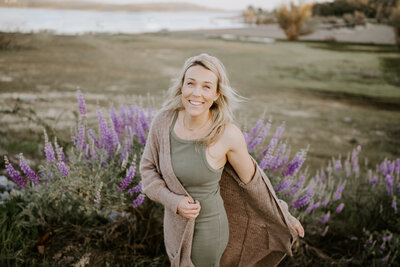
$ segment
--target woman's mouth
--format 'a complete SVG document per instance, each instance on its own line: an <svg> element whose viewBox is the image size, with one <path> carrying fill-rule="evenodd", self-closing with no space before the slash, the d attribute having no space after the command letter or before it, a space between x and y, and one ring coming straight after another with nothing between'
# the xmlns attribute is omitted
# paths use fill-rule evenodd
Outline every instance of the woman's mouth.
<svg viewBox="0 0 400 267"><path fill-rule="evenodd" d="M191 105L198 106L202 105L204 102L195 101L189 100L189 102Z"/></svg>

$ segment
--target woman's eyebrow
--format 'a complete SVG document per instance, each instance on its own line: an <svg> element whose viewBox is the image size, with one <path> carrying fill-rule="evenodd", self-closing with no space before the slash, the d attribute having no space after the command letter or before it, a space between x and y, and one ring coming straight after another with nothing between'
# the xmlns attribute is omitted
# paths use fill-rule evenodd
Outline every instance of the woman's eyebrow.
<svg viewBox="0 0 400 267"><path fill-rule="evenodd" d="M208 81L204 81L204 83L208 83L213 84L212 82ZM192 78L187 78L195 81L196 81L196 80Z"/></svg>

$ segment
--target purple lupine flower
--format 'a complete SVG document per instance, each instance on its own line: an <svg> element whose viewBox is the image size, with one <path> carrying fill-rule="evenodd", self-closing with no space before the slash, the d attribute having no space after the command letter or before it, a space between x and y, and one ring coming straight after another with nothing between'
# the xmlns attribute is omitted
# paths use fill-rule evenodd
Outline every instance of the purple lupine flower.
<svg viewBox="0 0 400 267"><path fill-rule="evenodd" d="M383 241L380 247L380 248L382 251L386 249L386 243L387 242Z"/></svg>
<svg viewBox="0 0 400 267"><path fill-rule="evenodd" d="M143 194L139 194L139 196L135 199L133 201L133 207L136 208L144 201L145 197L145 195Z"/></svg>
<svg viewBox="0 0 400 267"><path fill-rule="evenodd" d="M78 104L79 108L79 112L82 118L85 118L87 113L87 111L85 101L83 95L80 91L78 91L77 96Z"/></svg>
<svg viewBox="0 0 400 267"><path fill-rule="evenodd" d="M278 186L274 188L275 191L280 192L285 190L292 184L292 180L286 180L285 182Z"/></svg>
<svg viewBox="0 0 400 267"><path fill-rule="evenodd" d="M379 171L384 175L386 175L387 170L386 159L380 164L379 169Z"/></svg>
<svg viewBox="0 0 400 267"><path fill-rule="evenodd" d="M69 172L67 167L64 162L58 162L57 166L58 168L58 169L63 176L67 177L69 176Z"/></svg>
<svg viewBox="0 0 400 267"><path fill-rule="evenodd" d="M330 199L329 195L321 204L322 206L326 206L328 203Z"/></svg>
<svg viewBox="0 0 400 267"><path fill-rule="evenodd" d="M78 127L78 139L77 148L85 150L86 148L86 143L85 126L81 124Z"/></svg>
<svg viewBox="0 0 400 267"><path fill-rule="evenodd" d="M290 191L290 195L293 195L297 193L298 189L300 189L303 185L303 184L305 177L303 174L301 177L300 175L298 182L294 185L292 187Z"/></svg>
<svg viewBox="0 0 400 267"><path fill-rule="evenodd" d="M400 158L397 158L395 164L395 174L399 174L400 170Z"/></svg>
<svg viewBox="0 0 400 267"><path fill-rule="evenodd" d="M374 187L377 182L378 180L378 175L375 174L374 178L371 180L370 181L370 182Z"/></svg>
<svg viewBox="0 0 400 267"><path fill-rule="evenodd" d="M340 185L338 185L337 189L334 196L333 201L339 200L341 198L342 192L344 188L344 184Z"/></svg>
<svg viewBox="0 0 400 267"><path fill-rule="evenodd" d="M311 200L311 196L312 198L313 194L312 190L308 187L307 188L307 193L301 197L297 199L298 200L292 202L292 207L296 209L299 209L307 205Z"/></svg>
<svg viewBox="0 0 400 267"><path fill-rule="evenodd" d="M324 216L323 218L319 219L319 223L320 222L324 224L327 222L328 222L328 221L330 217L330 211L328 211Z"/></svg>
<svg viewBox="0 0 400 267"><path fill-rule="evenodd" d="M92 139L94 143L97 148L100 148L100 146L99 142L93 132L92 129L89 129L87 132L88 134Z"/></svg>
<svg viewBox="0 0 400 267"><path fill-rule="evenodd" d="M28 182L17 172L9 161L7 157L6 156L4 157L5 161L6 170L9 175L15 183L19 185L20 187L24 187L27 186Z"/></svg>
<svg viewBox="0 0 400 267"><path fill-rule="evenodd" d="M336 213L341 213L341 211L342 211L344 207L344 203L340 203L336 210Z"/></svg>
<svg viewBox="0 0 400 267"><path fill-rule="evenodd" d="M128 124L128 120L126 112L127 108L126 106L120 106L120 111L121 123L122 129L126 129L125 128Z"/></svg>
<svg viewBox="0 0 400 267"><path fill-rule="evenodd" d="M392 201L392 205L390 206L394 209L394 213L397 214L398 209L397 211L397 204L395 196Z"/></svg>
<svg viewBox="0 0 400 267"><path fill-rule="evenodd" d="M123 132L123 125L119 119L114 108L110 108L110 115L112 122L113 123L115 132L119 135L121 135Z"/></svg>
<svg viewBox="0 0 400 267"><path fill-rule="evenodd" d="M59 146L56 140L55 141L55 151L57 156L57 160L59 161L63 161L66 165L67 161L66 157L63 151L63 148Z"/></svg>
<svg viewBox="0 0 400 267"><path fill-rule="evenodd" d="M253 139L248 147L248 151L250 152L254 150L255 147L261 143L261 142L265 137L269 130L271 126L271 124L270 123L266 123L268 124L264 127L263 128L257 136Z"/></svg>
<svg viewBox="0 0 400 267"><path fill-rule="evenodd" d="M344 162L346 174L346 177L349 177L351 173L351 166L349 160L350 159L346 159L346 161Z"/></svg>
<svg viewBox="0 0 400 267"><path fill-rule="evenodd" d="M387 173L392 174L393 174L395 167L395 162L388 161L387 164Z"/></svg>
<svg viewBox="0 0 400 267"><path fill-rule="evenodd" d="M19 156L19 165L24 174L28 177L27 178L31 180L33 184L38 184L40 178L30 167L26 161L21 153Z"/></svg>
<svg viewBox="0 0 400 267"><path fill-rule="evenodd" d="M149 129L149 124L148 124L146 116L143 109L141 107L139 110L139 120L141 124L144 131L145 132L147 132Z"/></svg>
<svg viewBox="0 0 400 267"><path fill-rule="evenodd" d="M326 179L326 175L324 171L325 170L321 170L321 177L324 181Z"/></svg>
<svg viewBox="0 0 400 267"><path fill-rule="evenodd" d="M131 166L128 170L126 177L124 179L119 186L117 186L118 189L122 191L124 191L131 183L135 175L136 168L133 166Z"/></svg>
<svg viewBox="0 0 400 267"><path fill-rule="evenodd" d="M386 242L390 242L391 238L392 240L392 235L390 235L382 237L382 240Z"/></svg>
<svg viewBox="0 0 400 267"><path fill-rule="evenodd" d="M254 127L252 129L250 133L248 134L246 134L245 138L247 146L251 143L250 142L258 132L260 129L263 123L262 119L258 120Z"/></svg>
<svg viewBox="0 0 400 267"><path fill-rule="evenodd" d="M135 130L140 141L143 146L146 144L146 138L142 125L140 123L136 123L135 126Z"/></svg>
<svg viewBox="0 0 400 267"><path fill-rule="evenodd" d="M129 189L128 192L131 196L135 193L143 192L142 191L142 185L141 180L136 186Z"/></svg>
<svg viewBox="0 0 400 267"><path fill-rule="evenodd" d="M286 170L282 172L282 175L285 176L291 176L295 174L301 167L305 160L305 157L299 153L298 152L294 158L293 158L291 162L288 163L287 168Z"/></svg>
<svg viewBox="0 0 400 267"><path fill-rule="evenodd" d="M314 210L318 208L318 206L319 208L321 204L322 203L318 202L314 204L310 204L307 208L305 212L308 213L309 213Z"/></svg>
<svg viewBox="0 0 400 267"><path fill-rule="evenodd" d="M56 160L56 159L54 151L52 144L53 143L47 142L45 145L45 147L44 151L48 162L55 162Z"/></svg>
<svg viewBox="0 0 400 267"><path fill-rule="evenodd" d="M273 152L278 143L278 141L280 137L284 130L285 126L285 125L283 122L281 126L279 126L269 144L265 150L261 153L260 157L264 157L268 154L272 155Z"/></svg>
<svg viewBox="0 0 400 267"><path fill-rule="evenodd" d="M336 171L340 171L342 168L341 160L340 159L336 161L335 165L335 169Z"/></svg>
<svg viewBox="0 0 400 267"><path fill-rule="evenodd" d="M393 189L394 177L392 175L388 174L387 174L385 178L385 181L387 185L387 190L389 195L393 195Z"/></svg>

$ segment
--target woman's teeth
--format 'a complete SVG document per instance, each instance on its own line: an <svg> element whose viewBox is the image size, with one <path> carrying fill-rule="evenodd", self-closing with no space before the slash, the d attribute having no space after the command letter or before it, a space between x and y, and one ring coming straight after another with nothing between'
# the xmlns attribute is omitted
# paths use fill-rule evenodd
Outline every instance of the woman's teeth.
<svg viewBox="0 0 400 267"><path fill-rule="evenodd" d="M189 102L193 105L194 105L198 106L202 104L202 102L190 101Z"/></svg>

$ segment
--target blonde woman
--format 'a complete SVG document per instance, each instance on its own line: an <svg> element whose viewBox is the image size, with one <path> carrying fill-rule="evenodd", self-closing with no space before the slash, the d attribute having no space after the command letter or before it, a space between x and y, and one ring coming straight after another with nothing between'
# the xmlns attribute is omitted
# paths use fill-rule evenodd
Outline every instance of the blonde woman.
<svg viewBox="0 0 400 267"><path fill-rule="evenodd" d="M224 65L215 57L204 53L187 59L178 77L170 88L168 97L160 111L153 120L141 161L140 168L144 193L151 199L164 205L164 242L171 266L236 266L252 266L266 263L275 266L287 253L294 241L296 232L303 237L304 231L299 221L288 213L287 204L277 198L268 179L248 152L243 134L239 128L233 124L233 109L237 104L240 97L230 85ZM257 237L262 244L257 244Z"/></svg>

